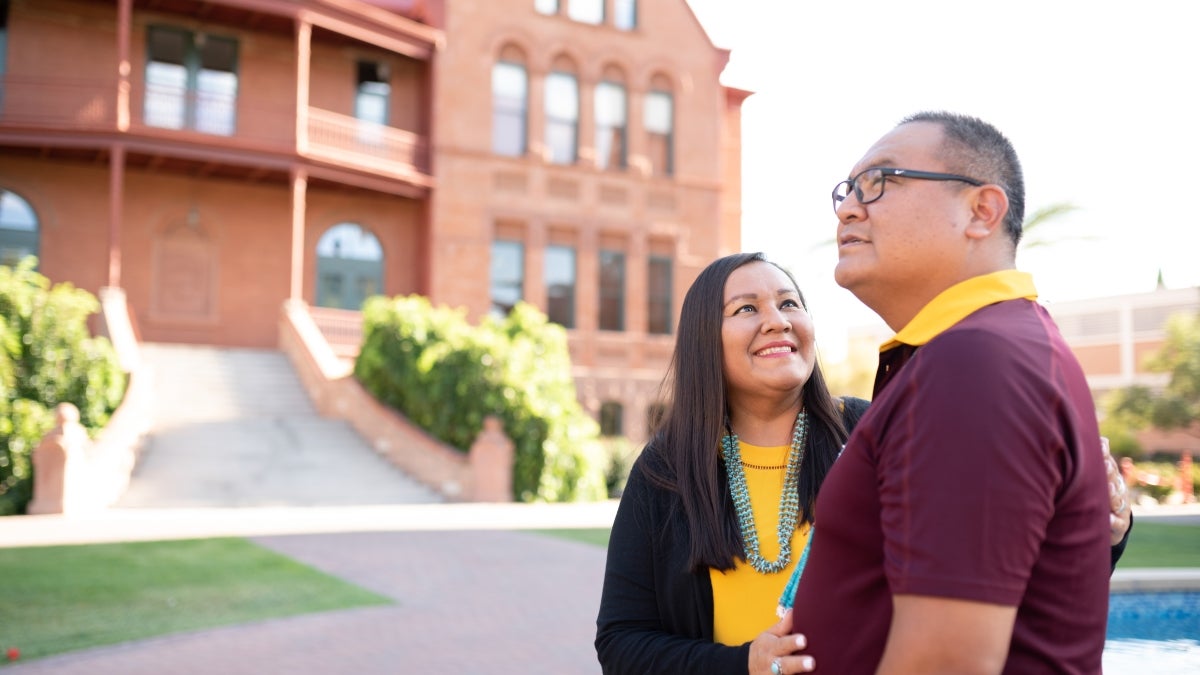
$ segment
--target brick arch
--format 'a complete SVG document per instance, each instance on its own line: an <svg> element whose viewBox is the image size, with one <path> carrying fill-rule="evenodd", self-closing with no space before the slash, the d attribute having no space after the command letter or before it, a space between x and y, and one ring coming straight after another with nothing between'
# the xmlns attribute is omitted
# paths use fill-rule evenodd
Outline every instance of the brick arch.
<svg viewBox="0 0 1200 675"><path fill-rule="evenodd" d="M501 45L497 51L495 61L503 61L525 65L527 66L529 60L527 50L515 42L509 41Z"/></svg>
<svg viewBox="0 0 1200 675"><path fill-rule="evenodd" d="M559 52L550 59L548 72L554 71L570 73L574 75L578 78L582 79L582 71L580 65L580 61L569 54L565 52Z"/></svg>
<svg viewBox="0 0 1200 675"><path fill-rule="evenodd" d="M612 82L624 85L627 89L629 85L628 69L619 64L609 61L604 64L600 70L599 80Z"/></svg>

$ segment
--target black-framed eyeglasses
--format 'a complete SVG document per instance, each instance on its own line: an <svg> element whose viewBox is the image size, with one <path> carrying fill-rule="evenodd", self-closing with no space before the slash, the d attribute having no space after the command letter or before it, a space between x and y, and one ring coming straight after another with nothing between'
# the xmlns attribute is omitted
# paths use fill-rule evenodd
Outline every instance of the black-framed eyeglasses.
<svg viewBox="0 0 1200 675"><path fill-rule="evenodd" d="M853 191L859 203L865 205L879 200L883 195L887 177L892 176L925 180L946 181L960 181L975 186L982 186L984 182L962 175L895 168L880 168L866 169L850 179L839 182L832 191L833 207L836 213L839 206Z"/></svg>

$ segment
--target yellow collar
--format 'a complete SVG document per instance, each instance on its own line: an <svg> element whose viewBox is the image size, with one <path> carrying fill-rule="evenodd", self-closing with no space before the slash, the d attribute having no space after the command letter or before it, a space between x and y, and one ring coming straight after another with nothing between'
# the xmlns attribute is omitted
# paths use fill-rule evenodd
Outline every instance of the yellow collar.
<svg viewBox="0 0 1200 675"><path fill-rule="evenodd" d="M894 336L880 347L881 352L903 345L922 346L969 315L981 308L998 302L1019 298L1036 300L1037 292L1030 274L1014 270L1003 270L968 279L944 290L919 311L917 315Z"/></svg>

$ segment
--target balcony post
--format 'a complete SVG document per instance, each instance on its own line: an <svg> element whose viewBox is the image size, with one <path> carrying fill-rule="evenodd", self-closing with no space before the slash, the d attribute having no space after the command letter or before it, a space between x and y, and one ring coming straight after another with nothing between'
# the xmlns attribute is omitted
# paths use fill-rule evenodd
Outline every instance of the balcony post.
<svg viewBox="0 0 1200 675"><path fill-rule="evenodd" d="M112 147L110 157L110 190L109 194L110 212L108 276L107 287L119 288L121 284L121 234L123 214L123 198L125 159L126 151L123 143L115 143Z"/></svg>
<svg viewBox="0 0 1200 675"><path fill-rule="evenodd" d="M308 117L311 70L311 44L312 24L300 19L296 25L296 120L296 146L298 154L306 155L308 151L308 133L309 121Z"/></svg>
<svg viewBox="0 0 1200 675"><path fill-rule="evenodd" d="M295 166L291 170L292 224L291 269L289 300L302 300L304 261L307 173L303 168Z"/></svg>
<svg viewBox="0 0 1200 675"><path fill-rule="evenodd" d="M130 54L130 45L132 0L119 0L118 5L117 35L118 77L118 87L116 105L116 115L117 131L122 132L127 132L130 125L130 73L131 69Z"/></svg>

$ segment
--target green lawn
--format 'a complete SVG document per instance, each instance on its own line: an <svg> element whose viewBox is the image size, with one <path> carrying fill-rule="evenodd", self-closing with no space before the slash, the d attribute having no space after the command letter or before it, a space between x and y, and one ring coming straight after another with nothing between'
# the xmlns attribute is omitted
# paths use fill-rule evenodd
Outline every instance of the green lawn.
<svg viewBox="0 0 1200 675"><path fill-rule="evenodd" d="M388 599L335 578L239 538L0 549L0 669L5 649L19 648L23 660L85 648L171 633L320 611L391 603ZM1200 567L1200 526L1138 522L1119 568L1148 567ZM605 548L610 535L607 528L537 530L542 533Z"/></svg>
<svg viewBox="0 0 1200 675"><path fill-rule="evenodd" d="M1135 525L1133 533L1123 556L1118 565L1118 569L1127 569L1137 567L1200 567L1200 525L1178 525L1138 521ZM604 547L608 544L609 530L604 528L590 529L562 529L538 530L542 533Z"/></svg>
<svg viewBox="0 0 1200 675"><path fill-rule="evenodd" d="M595 545L607 548L610 532L609 528L589 528L587 529L556 529L538 530L537 532L544 534Z"/></svg>
<svg viewBox="0 0 1200 675"><path fill-rule="evenodd" d="M1127 569L1137 567L1200 567L1200 526L1157 523L1136 521L1125 552L1118 565L1118 569Z"/></svg>
<svg viewBox="0 0 1200 675"><path fill-rule="evenodd" d="M388 604L391 600L347 583L240 538L0 549L0 664L7 648L19 648L21 660L152 636L284 616L360 606Z"/></svg>

